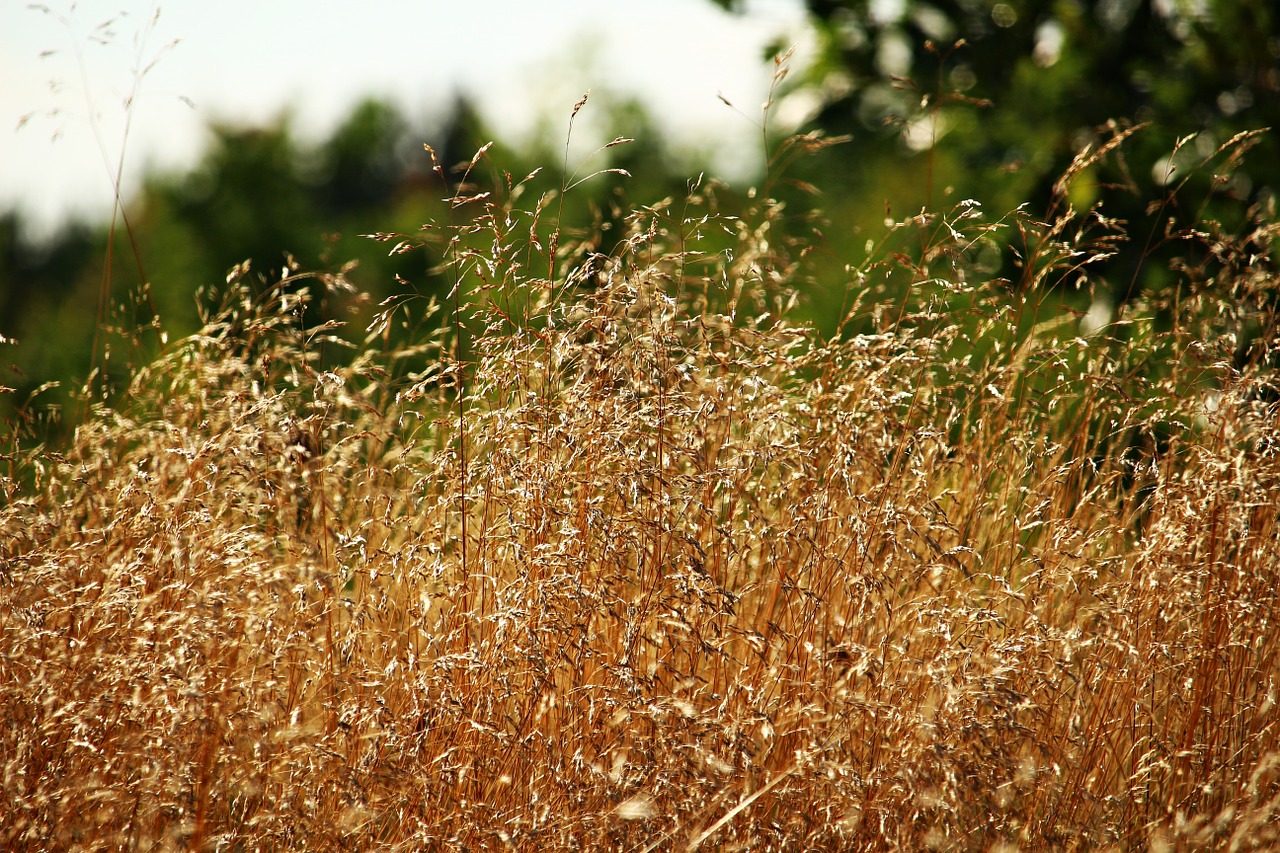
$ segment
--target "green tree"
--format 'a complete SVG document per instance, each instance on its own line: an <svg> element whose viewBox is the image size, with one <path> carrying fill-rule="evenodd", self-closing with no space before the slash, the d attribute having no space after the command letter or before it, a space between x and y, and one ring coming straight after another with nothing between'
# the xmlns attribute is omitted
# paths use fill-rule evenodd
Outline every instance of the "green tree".
<svg viewBox="0 0 1280 853"><path fill-rule="evenodd" d="M851 143L825 152L800 176L819 174L837 209L851 204L850 219L873 223L887 204L898 215L943 207L965 198L977 198L998 214L1026 201L1040 214L1049 207L1054 184L1085 144L1102 144L1119 125L1150 124L1125 144L1123 161L1094 169L1074 186L1070 202L1082 210L1105 194L1109 214L1137 223L1154 200L1185 223L1203 217L1239 224L1254 204L1271 204L1280 181L1280 147L1271 133L1256 140L1257 148L1225 183L1213 177L1227 172L1220 147L1239 133L1280 124L1280 11L1268 0L876 0L805 0L818 37L818 55L792 85L817 102L811 126L833 134L851 134ZM1121 300L1160 283L1161 247L1136 242L1122 248L1109 266L1109 283ZM739 8L740 0L712 0L722 7ZM1194 133L1195 139L1178 148L1177 141Z"/></svg>

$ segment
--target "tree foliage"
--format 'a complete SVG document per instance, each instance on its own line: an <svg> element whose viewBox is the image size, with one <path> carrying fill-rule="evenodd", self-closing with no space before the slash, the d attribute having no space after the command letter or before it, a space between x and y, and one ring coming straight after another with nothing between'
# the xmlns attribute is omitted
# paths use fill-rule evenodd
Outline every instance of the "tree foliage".
<svg viewBox="0 0 1280 853"><path fill-rule="evenodd" d="M91 369L110 370L100 357L108 348L117 356L195 331L198 323L198 291L219 287L230 275L267 286L298 270L340 273L370 298L358 306L332 296L307 308L306 324L345 319L350 333L357 336L374 312L373 304L390 298L421 305L448 292L450 283L438 273L440 253L420 227L425 220L449 220L449 199L465 171L473 192L502 191L537 170L537 178L522 189L546 195L565 231L606 255L621 238L620 211L626 208L620 171L639 176L631 191L649 203L683 190L688 171L670 155L650 118L634 100L606 106L605 128L615 135L639 138L589 157L585 163L563 162L563 119L529 147L500 142L473 168L466 168L475 151L500 137L501 129L488 127L473 103L460 97L433 127L414 127L397 106L373 98L358 104L328 137L314 142L300 137L287 115L263 126L221 124L210 127L210 142L196 166L186 172L147 174L141 191L129 203L128 228L118 228L112 253L103 251L112 238L105 224L74 223L43 245L24 243L22 218L16 211L0 215L0 347L0 385L16 390L0 397L0 405L12 405L52 380L63 387L42 394L46 404L64 407ZM571 204L561 207L555 198L576 181ZM393 323L392 333L416 334L422 331ZM103 330L126 342L104 343ZM149 351L129 355L144 361L155 354ZM95 309L101 300L107 313L100 318Z"/></svg>
<svg viewBox="0 0 1280 853"><path fill-rule="evenodd" d="M1255 204L1271 205L1280 179L1280 153L1274 135L1258 136L1246 164L1228 163L1228 142L1240 134L1280 123L1280 12L1266 0L910 0L805 0L818 37L818 52L790 90L814 102L810 126L831 135L851 135L850 144L829 151L812 166L827 191L856 198L854 219L874 223L881 201L899 216L973 197L1002 212L1027 201L1038 212L1058 202L1086 209L1105 196L1109 214L1132 222L1144 218L1153 201L1180 226L1204 214L1239 223ZM1159 283L1159 234L1154 242L1121 248L1111 266L1111 289L1123 300ZM1085 146L1097 147L1134 124L1146 127L1125 145L1125 158L1092 170L1074 182L1066 199L1053 200L1055 183ZM744 5L734 0L713 0L727 9Z"/></svg>

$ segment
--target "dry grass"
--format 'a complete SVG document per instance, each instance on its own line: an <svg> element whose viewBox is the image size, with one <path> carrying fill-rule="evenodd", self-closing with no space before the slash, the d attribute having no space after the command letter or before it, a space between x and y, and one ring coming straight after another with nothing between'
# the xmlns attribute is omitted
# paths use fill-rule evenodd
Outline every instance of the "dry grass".
<svg viewBox="0 0 1280 853"><path fill-rule="evenodd" d="M711 193L635 212L628 241L609 257L584 255L567 235L539 240L553 197L522 207L519 190L457 203L460 225L440 228L459 284L440 332L393 346L395 324L433 309L393 304L341 368L321 362L322 329L304 327L306 302L348 296L341 277L292 277L264 291L235 280L204 330L136 373L126 405L97 407L65 452L9 450L0 581L0 842L6 849L825 849L1265 848L1280 843L1280 742L1277 738L1278 572L1276 395L1274 227L1261 217L1235 236L1198 224L1175 297L1132 304L1101 330L1064 307L1061 295L1125 230L1094 211L990 219L972 205L896 225L851 276L848 322L831 340L789 317L803 254L778 236L776 209L739 220L717 215ZM984 257L1016 244L1028 273L1018 287L990 279Z"/></svg>

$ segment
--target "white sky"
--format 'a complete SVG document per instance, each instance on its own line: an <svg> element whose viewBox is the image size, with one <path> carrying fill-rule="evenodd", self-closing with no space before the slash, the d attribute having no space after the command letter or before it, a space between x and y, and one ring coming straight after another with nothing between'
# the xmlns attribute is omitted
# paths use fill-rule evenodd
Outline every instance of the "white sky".
<svg viewBox="0 0 1280 853"><path fill-rule="evenodd" d="M249 124L267 122L287 110L303 138L318 138L332 130L361 96L388 96L419 128L461 88L476 98L495 133L505 137L529 132L539 114L566 121L574 102L589 88L596 104L610 91L635 93L649 106L672 143L712 148L725 175L740 173L758 158L758 134L751 121L719 102L718 92L756 121L774 68L763 57L765 46L778 40L804 48L807 40L800 0L754 0L745 15L730 16L706 0L256 0L79 0L48 0L46 13L23 0L0 0L0 210L19 208L37 238L70 214L100 218L110 212L113 172L120 159L126 116L131 120L124 160L124 196L147 168L182 168L197 160L209 120ZM139 83L134 69L151 66ZM578 122L590 122L590 103ZM131 110L123 105L137 88ZM109 32L97 27L113 19Z"/></svg>

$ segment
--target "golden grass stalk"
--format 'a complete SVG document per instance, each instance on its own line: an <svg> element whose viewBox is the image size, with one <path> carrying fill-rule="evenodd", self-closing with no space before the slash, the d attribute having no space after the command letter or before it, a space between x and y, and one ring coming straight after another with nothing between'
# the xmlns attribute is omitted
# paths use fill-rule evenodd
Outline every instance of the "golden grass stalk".
<svg viewBox="0 0 1280 853"><path fill-rule="evenodd" d="M347 288L341 277L291 277L263 291L235 279L204 329L135 374L127 405L97 408L64 452L12 450L0 527L0 842L8 849L732 849L1246 848L1275 845L1280 784L1277 732L1277 452L1274 371L1274 225L1259 219L1240 237L1214 234L1202 277L1187 265L1179 299L1131 304L1115 322L1095 330L1060 303L1058 283L1087 275L1120 227L1095 211L990 220L973 204L900 225L931 237L917 259L882 254L851 273L851 310L840 335L828 338L790 314L804 258L786 249L774 207L744 221L716 215L705 190L685 201L636 210L629 237L608 257L537 238L548 199L522 209L509 197L459 197L472 218L444 230L458 299L441 333L386 349L377 324L344 366L322 363L304 307L322 291ZM1021 289L983 278L980 253L1016 234L1019 246L1035 245Z"/></svg>

